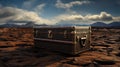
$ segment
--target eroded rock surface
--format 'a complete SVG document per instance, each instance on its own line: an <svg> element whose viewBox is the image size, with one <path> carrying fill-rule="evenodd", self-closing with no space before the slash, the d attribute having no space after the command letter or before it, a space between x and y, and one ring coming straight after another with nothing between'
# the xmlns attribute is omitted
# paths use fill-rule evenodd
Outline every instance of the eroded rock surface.
<svg viewBox="0 0 120 67"><path fill-rule="evenodd" d="M40 49L32 47L34 46L33 33L33 29L29 28L0 28L0 67L120 67L120 29L108 29L104 28L100 29L96 28L92 29L92 37L91 35L92 41L92 50L82 53L76 56L65 55L60 53L48 51L49 50Z"/></svg>

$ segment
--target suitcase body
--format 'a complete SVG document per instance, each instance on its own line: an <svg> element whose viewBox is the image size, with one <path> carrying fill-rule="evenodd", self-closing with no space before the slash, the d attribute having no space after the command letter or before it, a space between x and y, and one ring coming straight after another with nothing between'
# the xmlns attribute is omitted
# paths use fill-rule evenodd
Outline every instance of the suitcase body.
<svg viewBox="0 0 120 67"><path fill-rule="evenodd" d="M35 27L34 30L34 39L35 47L48 49L52 51L56 51L68 54L76 55L77 54L87 50L90 49L90 34L91 28L88 26L78 26L62 27L56 27L46 26L44 27Z"/></svg>

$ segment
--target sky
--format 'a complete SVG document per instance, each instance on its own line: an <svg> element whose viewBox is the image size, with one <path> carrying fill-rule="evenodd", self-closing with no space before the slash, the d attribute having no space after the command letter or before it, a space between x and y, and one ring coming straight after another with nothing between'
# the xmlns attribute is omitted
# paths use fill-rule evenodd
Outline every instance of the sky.
<svg viewBox="0 0 120 67"><path fill-rule="evenodd" d="M59 24L91 24L95 22L102 22L107 23L116 22L120 22L120 0L0 0L0 24L8 23L10 21L32 21L36 24L46 24L50 25Z"/></svg>

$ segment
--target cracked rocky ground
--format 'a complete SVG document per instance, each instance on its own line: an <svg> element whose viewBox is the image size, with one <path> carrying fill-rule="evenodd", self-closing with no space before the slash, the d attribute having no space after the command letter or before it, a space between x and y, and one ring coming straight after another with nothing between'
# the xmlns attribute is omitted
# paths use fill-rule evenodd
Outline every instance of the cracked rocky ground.
<svg viewBox="0 0 120 67"><path fill-rule="evenodd" d="M87 51L75 56L72 56L56 52L53 52L46 50L36 48L32 47L34 46L34 42L33 37L34 39L33 33L33 29L29 28L0 28L0 67L120 67L120 29L115 29L97 28L92 28L91 41L91 50Z"/></svg>

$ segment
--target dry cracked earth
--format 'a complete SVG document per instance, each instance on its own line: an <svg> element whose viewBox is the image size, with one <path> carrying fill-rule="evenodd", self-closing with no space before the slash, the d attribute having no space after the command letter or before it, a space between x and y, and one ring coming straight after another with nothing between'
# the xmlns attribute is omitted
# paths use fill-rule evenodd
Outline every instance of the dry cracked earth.
<svg viewBox="0 0 120 67"><path fill-rule="evenodd" d="M29 28L0 28L0 67L120 67L120 29L116 29L98 28L92 28L91 39L91 50L87 51L77 55L73 56L56 52L52 52L44 49L39 49L34 47L34 42L33 37L34 39L33 32L34 34L33 29Z"/></svg>

